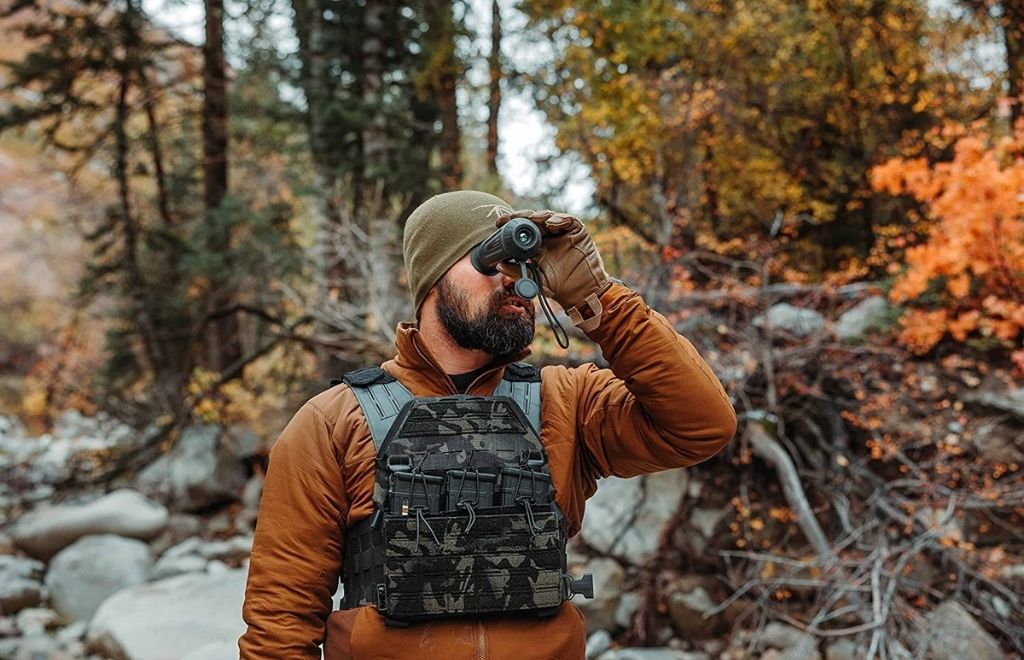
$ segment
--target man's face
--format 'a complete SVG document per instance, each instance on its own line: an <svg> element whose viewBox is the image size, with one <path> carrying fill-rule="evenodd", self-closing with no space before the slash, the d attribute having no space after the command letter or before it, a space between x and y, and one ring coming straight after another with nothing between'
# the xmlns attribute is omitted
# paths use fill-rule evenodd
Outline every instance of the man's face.
<svg viewBox="0 0 1024 660"><path fill-rule="evenodd" d="M473 268L468 254L446 271L437 284L437 308L440 321L456 343L464 348L484 351L497 357L517 354L532 341L535 330L535 312L533 304L515 295L512 279L500 274L492 276L483 275Z"/></svg>

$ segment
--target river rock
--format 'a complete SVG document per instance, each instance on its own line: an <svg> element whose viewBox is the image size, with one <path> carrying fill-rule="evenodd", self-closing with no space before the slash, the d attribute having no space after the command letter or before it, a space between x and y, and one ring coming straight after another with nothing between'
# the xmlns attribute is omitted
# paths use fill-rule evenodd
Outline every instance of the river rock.
<svg viewBox="0 0 1024 660"><path fill-rule="evenodd" d="M1008 413L1015 416L1019 420L1024 421L1024 387L1019 387L1003 393L990 391L980 392L968 392L962 397L965 402Z"/></svg>
<svg viewBox="0 0 1024 660"><path fill-rule="evenodd" d="M886 299L880 296L870 296L842 314L835 324L835 333L838 338L848 341L858 339L870 330L882 328L888 323L891 309Z"/></svg>
<svg viewBox="0 0 1024 660"><path fill-rule="evenodd" d="M83 537L57 554L50 563L44 582L50 591L50 603L66 623L78 620L87 620L108 596L128 587L145 582L148 578L151 560L149 547L144 542L108 534Z"/></svg>
<svg viewBox="0 0 1024 660"><path fill-rule="evenodd" d="M246 467L237 454L238 448L228 440L220 427L212 425L202 425L185 429L170 452L163 455L138 474L135 485L143 492L166 503L174 510L193 512L238 499L247 481Z"/></svg>
<svg viewBox="0 0 1024 660"><path fill-rule="evenodd" d="M154 580L159 580L177 575L188 573L205 572L208 564L207 560L198 555L168 556L164 555L155 563L151 572L151 578Z"/></svg>
<svg viewBox="0 0 1024 660"><path fill-rule="evenodd" d="M15 613L27 607L33 607L41 603L45 597L45 590L41 582L42 577L45 567L42 563L32 559L8 555L2 555L0 559L0 613L7 614Z"/></svg>
<svg viewBox="0 0 1024 660"><path fill-rule="evenodd" d="M190 652L181 659L183 660L228 660L238 657L239 649L237 641L219 641L207 644L202 647Z"/></svg>
<svg viewBox="0 0 1024 660"><path fill-rule="evenodd" d="M676 512L687 487L688 475L684 469L675 469L627 479L612 477L599 480L597 493L588 501L581 531L582 538L591 546L604 554L620 556L632 564L641 565L653 558L657 551L664 527Z"/></svg>
<svg viewBox="0 0 1024 660"><path fill-rule="evenodd" d="M14 472L23 487L27 484L53 484L70 476L72 467L80 465L86 468L96 464L96 454L106 452L118 446L128 446L137 439L137 434L132 428L103 413L88 417L74 410L63 413L55 422L51 432L34 437L28 436L19 421L8 418L0 424L0 470L16 465L20 467Z"/></svg>
<svg viewBox="0 0 1024 660"><path fill-rule="evenodd" d="M599 656L599 660L710 660L710 656L702 652L691 652L668 648L622 648L608 651Z"/></svg>
<svg viewBox="0 0 1024 660"><path fill-rule="evenodd" d="M16 650L10 657L14 660L74 660L73 656L61 649L57 641L47 636L39 635L20 639Z"/></svg>
<svg viewBox="0 0 1024 660"><path fill-rule="evenodd" d="M595 658L611 648L612 640L611 635L605 630L599 630L588 636L586 643L585 655L588 660Z"/></svg>
<svg viewBox="0 0 1024 660"><path fill-rule="evenodd" d="M621 628L629 628L632 626L634 617L639 609L642 602L642 596L636 592L627 592L622 595L615 609L614 620L617 626Z"/></svg>
<svg viewBox="0 0 1024 660"><path fill-rule="evenodd" d="M705 619L703 615L715 608L716 604L702 586L695 585L686 591L677 591L670 594L667 600L669 615L672 620L674 629L685 639L703 639L713 636L718 630L722 617L710 617Z"/></svg>
<svg viewBox="0 0 1024 660"><path fill-rule="evenodd" d="M21 635L27 637L44 635L49 631L56 628L60 625L60 617L58 613L51 609L43 607L25 608L17 614L16 620L18 629Z"/></svg>
<svg viewBox="0 0 1024 660"><path fill-rule="evenodd" d="M764 327L768 321L774 330L781 330L789 333L797 337L807 337L821 333L825 325L825 318L816 311L811 309L796 307L787 303L779 303L771 307L766 314L755 317L752 322L757 327Z"/></svg>
<svg viewBox="0 0 1024 660"><path fill-rule="evenodd" d="M584 614L588 630L592 632L599 630L613 628L615 624L615 613L622 591L625 574L621 566L614 559L598 557L590 560L581 568L573 572L577 575L591 573L594 577L594 599L575 598L573 604Z"/></svg>
<svg viewBox="0 0 1024 660"><path fill-rule="evenodd" d="M171 513L164 531L150 543L151 548L155 554L160 555L172 547L179 544L189 538L198 535L203 531L204 521L198 515L183 513Z"/></svg>
<svg viewBox="0 0 1024 660"><path fill-rule="evenodd" d="M243 489L241 496L242 507L235 519L237 529L254 530L258 516L259 509L265 478L262 472L256 472L248 481Z"/></svg>
<svg viewBox="0 0 1024 660"><path fill-rule="evenodd" d="M680 526L675 535L677 546L688 550L695 556L703 555L715 535L719 525L730 509L729 507L713 508L697 507L692 510L685 526Z"/></svg>
<svg viewBox="0 0 1024 660"><path fill-rule="evenodd" d="M10 531L17 545L27 553L39 559L47 560L60 550L76 540L88 535L109 534L146 540L155 537L167 523L168 513L166 508L133 490L120 489L85 504L64 504L37 509L20 518Z"/></svg>
<svg viewBox="0 0 1024 660"><path fill-rule="evenodd" d="M241 614L247 571L239 568L216 576L204 574L186 574L126 589L107 599L96 612L87 633L87 646L91 652L132 660L178 660L192 653L208 653L212 644L231 645L233 657L237 657L237 640L246 629Z"/></svg>
<svg viewBox="0 0 1024 660"><path fill-rule="evenodd" d="M925 634L928 652L928 656L934 660L961 660L967 658L971 660L998 660L1006 657L995 640L957 600L949 599L940 604L929 616L930 623Z"/></svg>
<svg viewBox="0 0 1024 660"><path fill-rule="evenodd" d="M777 660L819 660L821 656L817 648L817 641L814 636L791 626L777 622L770 622L763 630L760 637L760 641L763 645L780 650Z"/></svg>
<svg viewBox="0 0 1024 660"><path fill-rule="evenodd" d="M859 645L851 639L842 638L828 643L825 655L825 660L858 660L865 657L867 649Z"/></svg>

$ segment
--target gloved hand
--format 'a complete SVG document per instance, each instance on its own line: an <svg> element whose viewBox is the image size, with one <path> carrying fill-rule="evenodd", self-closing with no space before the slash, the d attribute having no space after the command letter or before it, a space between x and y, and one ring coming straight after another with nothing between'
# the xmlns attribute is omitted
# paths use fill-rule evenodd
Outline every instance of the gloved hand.
<svg viewBox="0 0 1024 660"><path fill-rule="evenodd" d="M598 297L611 286L611 281L591 236L581 221L573 216L548 210L521 210L499 217L495 225L499 228L513 218L523 218L533 221L541 229L542 245L539 255L533 259L541 271L540 285L544 294L558 302L575 326L585 331L593 330L600 325L603 308ZM508 264L502 263L495 267L511 277L520 277L520 270Z"/></svg>

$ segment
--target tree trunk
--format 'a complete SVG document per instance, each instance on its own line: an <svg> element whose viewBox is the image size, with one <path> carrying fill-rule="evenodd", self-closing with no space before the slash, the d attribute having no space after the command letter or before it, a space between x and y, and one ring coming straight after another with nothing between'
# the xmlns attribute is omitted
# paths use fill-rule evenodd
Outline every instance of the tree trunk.
<svg viewBox="0 0 1024 660"><path fill-rule="evenodd" d="M383 38L385 3L380 0L368 0L365 10L365 34L362 45L363 63L362 89L365 112L369 113L370 118L363 133L363 144L365 164L364 178L367 183L382 179L387 172L387 139L383 97L384 89L385 48Z"/></svg>
<svg viewBox="0 0 1024 660"><path fill-rule="evenodd" d="M228 125L223 23L224 15L223 0L204 0L205 14L205 40L203 48L203 86L204 92L202 113L204 205L208 215L207 222L212 223L207 247L213 254L224 254L230 247L230 223L216 220L209 215L221 206L227 191L228 175L227 165ZM230 314L217 318L209 324L206 339L207 367L219 373L241 360L241 347L238 315ZM235 296L228 282L212 281L207 303L207 313L213 313L231 306Z"/></svg>
<svg viewBox="0 0 1024 660"><path fill-rule="evenodd" d="M215 209L220 206L227 189L227 149L228 145L226 84L225 73L223 21L223 0L205 0L205 32L203 76L204 93L203 106L203 145L204 201L206 209Z"/></svg>
<svg viewBox="0 0 1024 660"><path fill-rule="evenodd" d="M293 0L294 26L299 43L299 56L301 63L300 80L306 100L306 118L316 189L313 206L314 240L311 252L313 263L313 307L322 306L338 296L333 277L332 238L339 221L338 172L328 145L328 107L332 101L333 87L328 73L325 28L322 18L323 10L319 0ZM338 363L331 351L322 344L317 344L316 355L319 377L326 382L344 372L344 365ZM329 338L335 329L319 315L315 330L318 337Z"/></svg>
<svg viewBox="0 0 1024 660"><path fill-rule="evenodd" d="M455 52L455 22L450 0L429 0L427 4L427 20L429 27L429 33L435 35L431 40L436 53L434 60L438 65L433 80L442 127L440 139L441 163L441 178L443 186L447 189L457 189L461 184L463 173L461 162L461 135L458 123L458 108L456 94L457 81L461 74Z"/></svg>
<svg viewBox="0 0 1024 660"><path fill-rule="evenodd" d="M500 6L498 0L492 0L491 50L489 58L490 88L488 107L489 111L487 127L487 169L490 174L496 177L498 173L497 162L499 137L498 132L498 120L501 101L501 83L502 77L501 54L501 44L502 32Z"/></svg>
<svg viewBox="0 0 1024 660"><path fill-rule="evenodd" d="M128 1L121 25L124 59L120 69L120 77L114 123L115 143L115 175L118 185L119 209L115 211L120 221L124 243L125 288L135 313L140 333L143 357L154 379L154 396L165 413L172 412L176 406L176 388L160 336L147 293L147 285L138 254L140 235L132 205L129 158L130 147L127 129L129 121L129 99L133 66L139 39L137 20L137 7Z"/></svg>
<svg viewBox="0 0 1024 660"><path fill-rule="evenodd" d="M1002 19L1007 61L1007 74L1009 94L1011 102L1011 126L1015 126L1024 114L1022 95L1024 91L1024 0L1004 0L1001 4L1002 10Z"/></svg>

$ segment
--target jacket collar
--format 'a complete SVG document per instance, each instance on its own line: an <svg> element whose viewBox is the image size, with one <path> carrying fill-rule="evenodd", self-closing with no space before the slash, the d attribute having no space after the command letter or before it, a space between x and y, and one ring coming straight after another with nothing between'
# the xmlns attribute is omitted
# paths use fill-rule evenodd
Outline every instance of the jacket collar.
<svg viewBox="0 0 1024 660"><path fill-rule="evenodd" d="M400 322L396 329L396 356L382 365L385 370L400 381L416 396L442 396L456 393L455 387L427 346L415 322ZM533 352L527 346L519 353L496 361L468 387L467 394L480 395L490 395L503 375L505 365L523 359Z"/></svg>

